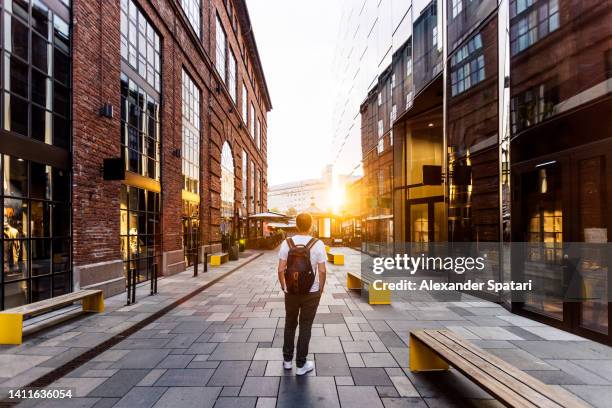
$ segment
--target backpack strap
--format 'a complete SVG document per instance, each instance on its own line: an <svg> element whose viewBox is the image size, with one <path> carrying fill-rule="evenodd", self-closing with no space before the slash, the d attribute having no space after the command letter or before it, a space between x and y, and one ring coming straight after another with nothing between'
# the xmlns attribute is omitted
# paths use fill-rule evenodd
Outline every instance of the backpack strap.
<svg viewBox="0 0 612 408"><path fill-rule="evenodd" d="M313 237L313 239L312 237L308 243L307 243L306 247L308 250L312 249L313 246L317 243L318 239Z"/></svg>
<svg viewBox="0 0 612 408"><path fill-rule="evenodd" d="M292 249L296 247L294 242L290 236L288 239L287 237L287 241L286 239L289 249Z"/></svg>

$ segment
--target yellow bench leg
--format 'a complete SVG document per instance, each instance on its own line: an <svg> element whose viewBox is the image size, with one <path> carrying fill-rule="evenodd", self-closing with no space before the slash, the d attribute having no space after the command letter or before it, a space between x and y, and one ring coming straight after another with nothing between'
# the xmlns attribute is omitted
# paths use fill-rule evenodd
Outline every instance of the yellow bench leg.
<svg viewBox="0 0 612 408"><path fill-rule="evenodd" d="M391 291L388 289L382 289L378 290L373 287L373 285L369 285L368 291L369 299L369 304L376 305L386 305L391 304Z"/></svg>
<svg viewBox="0 0 612 408"><path fill-rule="evenodd" d="M410 337L409 358L410 370L414 372L424 371L447 370L449 369L449 365L422 342L411 335Z"/></svg>
<svg viewBox="0 0 612 408"><path fill-rule="evenodd" d="M23 324L23 315L19 314L0 314L0 344L22 344Z"/></svg>
<svg viewBox="0 0 612 408"><path fill-rule="evenodd" d="M105 310L104 298L103 293L93 295L83 299L82 304L83 311L88 312L97 312L99 313Z"/></svg>
<svg viewBox="0 0 612 408"><path fill-rule="evenodd" d="M333 261L334 265L344 265L344 255L342 254L336 254L335 256L334 254L334 259Z"/></svg>
<svg viewBox="0 0 612 408"><path fill-rule="evenodd" d="M361 280L354 276L347 273L347 289L361 289Z"/></svg>

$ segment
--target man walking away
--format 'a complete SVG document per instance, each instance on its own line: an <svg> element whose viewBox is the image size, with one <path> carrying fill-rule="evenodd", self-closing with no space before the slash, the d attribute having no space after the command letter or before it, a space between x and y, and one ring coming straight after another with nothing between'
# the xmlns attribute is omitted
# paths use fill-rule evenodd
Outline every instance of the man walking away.
<svg viewBox="0 0 612 408"><path fill-rule="evenodd" d="M307 357L312 326L323 290L326 278L326 252L323 242L309 235L313 220L311 215L307 213L299 213L296 218L296 226L298 234L282 242L279 254L278 277L281 287L285 293L285 308L286 314L285 321L283 354L284 360L283 365L285 369L291 369L294 350L295 332L299 322L299 332L297 344L296 365L296 375L303 375L313 370L314 366L313 362L307 361Z"/></svg>

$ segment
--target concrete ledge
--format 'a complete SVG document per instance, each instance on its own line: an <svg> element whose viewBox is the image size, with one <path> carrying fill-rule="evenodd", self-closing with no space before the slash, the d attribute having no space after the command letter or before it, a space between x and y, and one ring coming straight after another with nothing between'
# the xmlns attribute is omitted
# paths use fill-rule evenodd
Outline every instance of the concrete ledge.
<svg viewBox="0 0 612 408"><path fill-rule="evenodd" d="M163 252L162 257L162 269L161 274L164 276L168 276L176 274L184 271L186 266L183 248L178 250L170 251Z"/></svg>
<svg viewBox="0 0 612 408"><path fill-rule="evenodd" d="M116 295L125 291L125 277L123 271L123 260L115 260L111 261L103 262L93 264L74 266L74 285L75 289L83 288L84 289L98 289L103 290L105 298Z"/></svg>
<svg viewBox="0 0 612 408"><path fill-rule="evenodd" d="M125 292L126 288L126 281L125 277L121 276L121 277L91 285L81 287L81 289L98 289L103 291L105 299L106 298Z"/></svg>

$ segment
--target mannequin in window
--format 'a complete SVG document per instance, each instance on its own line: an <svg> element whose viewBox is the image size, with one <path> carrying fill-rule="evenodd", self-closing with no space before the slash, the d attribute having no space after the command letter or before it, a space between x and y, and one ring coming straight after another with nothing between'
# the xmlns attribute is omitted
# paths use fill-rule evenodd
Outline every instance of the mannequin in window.
<svg viewBox="0 0 612 408"><path fill-rule="evenodd" d="M19 238L19 231L15 228L10 225L8 221L5 213L4 225L3 232L4 239L8 239L12 240L5 244L4 255L10 272L15 269L18 264L20 255L20 241L16 240Z"/></svg>

